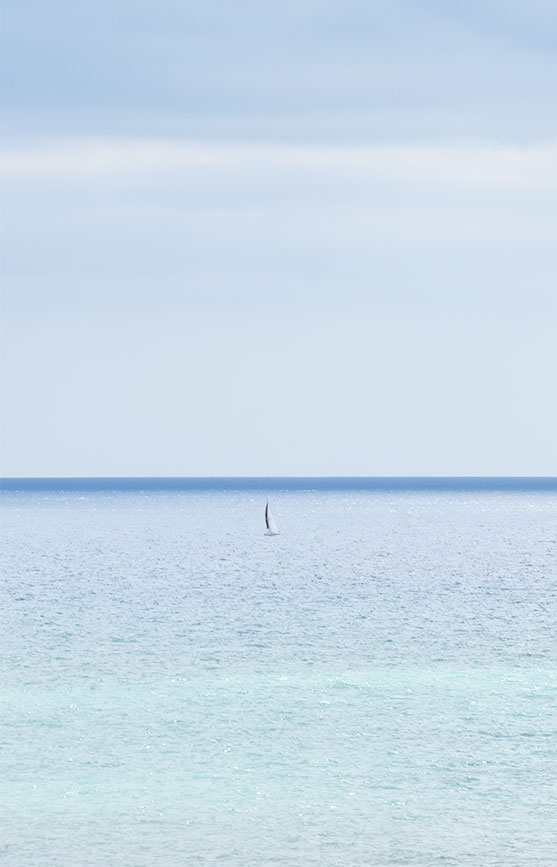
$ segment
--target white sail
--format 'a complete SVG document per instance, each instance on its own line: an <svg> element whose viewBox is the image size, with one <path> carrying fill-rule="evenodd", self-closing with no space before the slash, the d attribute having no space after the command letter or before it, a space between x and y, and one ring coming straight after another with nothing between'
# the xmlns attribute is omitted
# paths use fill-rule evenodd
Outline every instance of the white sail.
<svg viewBox="0 0 557 867"><path fill-rule="evenodd" d="M272 515L269 505L268 500L267 502L265 512L265 518L267 530L267 535L278 535L279 531Z"/></svg>

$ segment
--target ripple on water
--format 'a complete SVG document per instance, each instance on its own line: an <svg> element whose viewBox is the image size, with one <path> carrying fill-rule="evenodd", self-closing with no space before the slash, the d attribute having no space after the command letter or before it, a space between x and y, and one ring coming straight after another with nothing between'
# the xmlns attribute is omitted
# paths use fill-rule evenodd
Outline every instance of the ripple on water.
<svg viewBox="0 0 557 867"><path fill-rule="evenodd" d="M444 492L273 492L273 510L282 534L272 540L262 535L262 496L256 492L154 492L5 494L2 566L2 653L3 857L13 867L59 863L149 865L224 864L231 865L461 865L550 867L555 852L555 635L556 573L552 545L557 516L557 498L546 493Z"/></svg>

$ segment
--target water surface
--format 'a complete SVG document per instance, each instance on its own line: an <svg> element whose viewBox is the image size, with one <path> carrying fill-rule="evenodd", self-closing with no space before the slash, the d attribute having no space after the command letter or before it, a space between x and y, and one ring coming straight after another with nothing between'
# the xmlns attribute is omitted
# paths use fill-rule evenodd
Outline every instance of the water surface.
<svg viewBox="0 0 557 867"><path fill-rule="evenodd" d="M239 867L254 865L545 865L555 864L556 696L557 494L553 485L447 484L360 486L343 483L291 485L167 485L141 480L124 487L75 482L39 486L21 482L3 494L1 731L2 853L6 865L157 865L224 864ZM265 537L263 514L267 492L282 535Z"/></svg>

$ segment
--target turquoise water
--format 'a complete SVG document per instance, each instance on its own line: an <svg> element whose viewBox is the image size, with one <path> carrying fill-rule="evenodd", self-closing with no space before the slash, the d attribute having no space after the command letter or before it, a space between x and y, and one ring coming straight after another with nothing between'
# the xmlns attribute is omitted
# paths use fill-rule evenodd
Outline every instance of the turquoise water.
<svg viewBox="0 0 557 867"><path fill-rule="evenodd" d="M557 492L549 490L271 490L271 505L282 535L273 539L263 536L264 490L134 490L25 490L3 494L1 732L1 854L6 865L232 865L502 865L554 865L556 848L556 702Z"/></svg>

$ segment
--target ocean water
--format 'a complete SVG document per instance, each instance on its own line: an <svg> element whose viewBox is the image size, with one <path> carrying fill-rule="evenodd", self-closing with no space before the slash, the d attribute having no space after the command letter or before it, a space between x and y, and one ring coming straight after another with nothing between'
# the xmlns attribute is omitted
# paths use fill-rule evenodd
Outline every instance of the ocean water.
<svg viewBox="0 0 557 867"><path fill-rule="evenodd" d="M545 867L557 864L557 634L557 492L555 484L423 484L293 483L162 485L152 481L121 484L13 485L2 496L0 809L0 855L8 867L63 865L142 867L288 865L378 865ZM263 515L267 491L281 536L265 537Z"/></svg>

